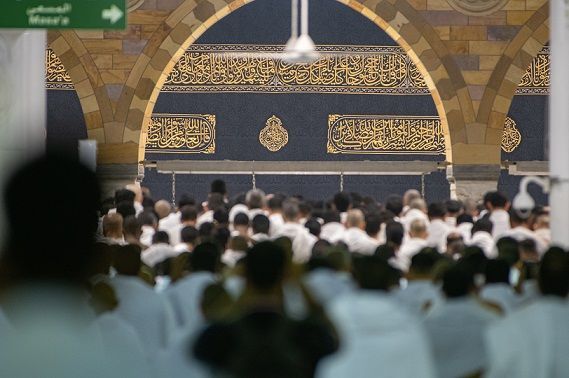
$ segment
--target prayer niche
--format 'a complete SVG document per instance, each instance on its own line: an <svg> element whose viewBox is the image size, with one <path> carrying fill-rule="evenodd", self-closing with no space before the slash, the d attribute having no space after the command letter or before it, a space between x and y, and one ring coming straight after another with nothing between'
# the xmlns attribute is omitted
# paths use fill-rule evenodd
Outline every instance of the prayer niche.
<svg viewBox="0 0 569 378"><path fill-rule="evenodd" d="M282 126L282 121L277 117L273 114L266 122L266 126L260 131L259 138L259 142L271 152L276 152L283 148L288 142L288 133L286 129Z"/></svg>
<svg viewBox="0 0 569 378"><path fill-rule="evenodd" d="M327 152L333 154L412 154L445 155L445 141L441 123L439 117L416 117L373 115L329 115L328 122L328 135Z"/></svg>
<svg viewBox="0 0 569 378"><path fill-rule="evenodd" d="M514 151L520 144L522 140L521 134L517 128L516 122L511 118L507 117L505 122L502 140L501 147L504 152L510 153Z"/></svg>
<svg viewBox="0 0 569 378"><path fill-rule="evenodd" d="M148 126L146 141L146 152L175 153L190 153L215 154L215 136L216 116L208 114L185 114L181 115L171 114L153 114L151 121Z"/></svg>

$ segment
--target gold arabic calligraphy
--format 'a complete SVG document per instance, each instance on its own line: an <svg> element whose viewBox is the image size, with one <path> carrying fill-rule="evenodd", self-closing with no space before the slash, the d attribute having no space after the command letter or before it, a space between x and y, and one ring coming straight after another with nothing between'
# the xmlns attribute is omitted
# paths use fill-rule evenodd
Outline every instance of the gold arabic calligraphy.
<svg viewBox="0 0 569 378"><path fill-rule="evenodd" d="M389 46L321 46L317 47L326 56L311 64L290 64L275 58L270 54L283 51L283 46L251 45L192 45L180 59L167 79L163 91L176 92L219 92L223 91L242 92L314 92L319 93L426 94L430 93L420 72L401 47Z"/></svg>
<svg viewBox="0 0 569 378"><path fill-rule="evenodd" d="M45 56L45 66L46 88L47 89L72 90L74 87L70 77L65 68L59 57L56 55L52 49L46 49Z"/></svg>
<svg viewBox="0 0 569 378"><path fill-rule="evenodd" d="M545 46L540 52L532 61L530 65L524 74L516 91L516 94L537 95L549 94L550 78L550 50L549 46Z"/></svg>
<svg viewBox="0 0 569 378"><path fill-rule="evenodd" d="M420 154L441 155L445 154L445 142L441 123L439 117L412 117L369 115L329 115L328 126L328 144L327 149L328 153L353 154Z"/></svg>
<svg viewBox="0 0 569 378"><path fill-rule="evenodd" d="M279 151L282 148L288 143L288 133L286 129L282 126L282 122L277 116L273 115L266 121L266 125L261 131L259 135L259 139L260 143L270 151L273 152Z"/></svg>
<svg viewBox="0 0 569 378"><path fill-rule="evenodd" d="M215 131L216 119L215 115L203 114L186 114L182 115L168 114L154 114L147 129L146 150L150 152L200 153L207 154L211 154L215 153Z"/></svg>
<svg viewBox="0 0 569 378"><path fill-rule="evenodd" d="M501 147L504 152L510 153L514 151L520 144L522 140L521 134L517 128L516 122L511 118L507 117L505 122L503 134L502 138Z"/></svg>

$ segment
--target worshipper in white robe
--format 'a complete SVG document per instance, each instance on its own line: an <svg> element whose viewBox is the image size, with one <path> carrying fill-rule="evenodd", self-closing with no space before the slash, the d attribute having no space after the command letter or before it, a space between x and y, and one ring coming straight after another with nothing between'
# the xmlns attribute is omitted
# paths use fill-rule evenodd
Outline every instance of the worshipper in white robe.
<svg viewBox="0 0 569 378"><path fill-rule="evenodd" d="M509 281L510 277L510 267L508 263L500 258L495 260L490 260L486 263L485 272L485 284L480 291L479 296L486 301L496 304L502 309L505 314L508 314L520 305L522 298L518 295L515 292Z"/></svg>
<svg viewBox="0 0 569 378"><path fill-rule="evenodd" d="M459 263L446 271L443 276L443 284L442 289L446 299L428 314L425 320L425 326L428 332L432 350L436 363L439 377L444 378L462 377L483 372L487 366L487 355L484 345L484 332L490 323L499 319L497 314L485 309L474 296L474 278L470 268Z"/></svg>
<svg viewBox="0 0 569 378"><path fill-rule="evenodd" d="M458 224L458 216L462 215L463 209L463 205L461 201L455 200L447 200L445 203L446 210L446 214L445 221L449 226L451 228L456 228Z"/></svg>
<svg viewBox="0 0 569 378"><path fill-rule="evenodd" d="M111 278L111 283L116 293L119 303L114 313L134 328L139 337L146 355L152 362L155 358L158 351L167 345L175 329L176 324L173 311L168 302L163 296L155 292L152 287L138 277L141 265L139 247L129 245L123 247L115 254L114 266L118 274Z"/></svg>
<svg viewBox="0 0 569 378"><path fill-rule="evenodd" d="M220 251L216 244L209 242L198 244L190 256L190 263L191 273L183 278L177 281L174 285L169 287L165 294L174 311L177 323L181 328L194 328L202 324L203 320L199 305L201 300L201 296L205 288L216 281L216 274L220 267Z"/></svg>
<svg viewBox="0 0 569 378"><path fill-rule="evenodd" d="M526 240L532 240L535 244L539 256L543 255L548 247L540 238L538 238L532 229L532 220L529 216L525 217L520 213L515 210L510 210L510 219L511 229L503 233L502 237L511 237L520 242Z"/></svg>
<svg viewBox="0 0 569 378"><path fill-rule="evenodd" d="M483 201L486 208L490 214L489 219L493 224L492 235L496 241L501 237L511 228L510 223L510 217L508 212L510 204L506 196L498 191L493 191L485 194Z"/></svg>
<svg viewBox="0 0 569 378"><path fill-rule="evenodd" d="M365 221L365 217L362 211L358 209L352 209L348 211L346 222L346 229L341 239L348 247L351 252L369 255L374 253L379 244L377 240L372 239L365 231L366 222Z"/></svg>
<svg viewBox="0 0 569 378"><path fill-rule="evenodd" d="M569 360L566 355L569 348L569 305L567 301L569 290L569 259L566 252L560 249L551 249L544 255L539 270L539 288L543 296L533 303L514 312L504 319L490 327L486 333L488 355L490 359L489 370L486 376L490 378L506 377L527 378L539 377L544 378L560 378L569 376Z"/></svg>
<svg viewBox="0 0 569 378"><path fill-rule="evenodd" d="M400 248L396 254L395 265L404 272L408 271L411 262L411 258L421 250L427 246L427 224L421 219L415 219L410 224L408 233L409 237L405 238Z"/></svg>
<svg viewBox="0 0 569 378"><path fill-rule="evenodd" d="M123 233L123 217L117 213L108 214L103 217L102 222L103 237L102 241L108 244L115 245L122 245L126 244Z"/></svg>
<svg viewBox="0 0 569 378"><path fill-rule="evenodd" d="M256 215L260 214L267 215L264 209L266 204L266 195L262 190L258 189L253 189L247 192L245 201L248 208L247 214L250 220Z"/></svg>
<svg viewBox="0 0 569 378"><path fill-rule="evenodd" d="M141 259L144 264L151 268L155 267L159 264L170 258L175 257L179 254L169 243L169 235L164 231L159 231L154 234L153 239L153 244L142 252Z"/></svg>
<svg viewBox="0 0 569 378"><path fill-rule="evenodd" d="M334 244L338 242L342 237L346 229L343 223L342 225L340 218L340 214L334 210L330 210L325 212L323 217L324 223L322 226L320 234L320 238Z"/></svg>
<svg viewBox="0 0 569 378"><path fill-rule="evenodd" d="M236 215L240 213L248 214L248 207L244 204L238 203L240 204L236 204L230 209L229 214L229 220L230 224L233 224Z"/></svg>
<svg viewBox="0 0 569 378"><path fill-rule="evenodd" d="M135 215L138 216L144 209L143 204L142 206L143 196L142 189L139 182L135 182L135 183L127 185L126 186L125 188L135 193L134 202L134 206L136 213Z"/></svg>
<svg viewBox="0 0 569 378"><path fill-rule="evenodd" d="M156 216L153 212L149 211L145 211L140 214L137 217L141 225L141 229L142 233L140 237L140 241L143 246L148 247L152 244L152 239L158 227L158 220Z"/></svg>
<svg viewBox="0 0 569 378"><path fill-rule="evenodd" d="M487 258L497 258L497 251L495 247L495 242L492 236L493 223L489 219L485 218L481 218L475 222L472 228L472 236L466 245L479 247L483 251Z"/></svg>
<svg viewBox="0 0 569 378"><path fill-rule="evenodd" d="M409 209L410 203L414 201L416 199L421 199L422 197L421 193L418 190L414 189L408 189L404 194L402 198L402 207L399 215L394 213L396 217L404 217Z"/></svg>
<svg viewBox="0 0 569 378"><path fill-rule="evenodd" d="M429 222L427 231L428 233L427 243L429 247L436 248L440 253L444 253L446 251L447 241L447 235L451 232L451 228L446 222L445 218L447 210L444 204L435 202L430 204L428 208L428 212Z"/></svg>
<svg viewBox="0 0 569 378"><path fill-rule="evenodd" d="M547 214L540 214L535 218L534 228L534 232L536 237L545 245L549 246L551 243L551 233L549 215Z"/></svg>
<svg viewBox="0 0 569 378"><path fill-rule="evenodd" d="M246 256L246 252L248 248L248 240L241 236L235 236L230 238L229 244L229 248L224 251L221 257L221 261L230 268L233 268L238 262L240 260Z"/></svg>
<svg viewBox="0 0 569 378"><path fill-rule="evenodd" d="M187 205L180 208L179 215L179 221L173 222L165 228L159 229L167 232L169 236L170 245L177 246L181 241L181 230L185 227L192 226L190 227L195 227L197 222L197 209L193 206Z"/></svg>
<svg viewBox="0 0 569 378"><path fill-rule="evenodd" d="M457 218L457 224L456 229L462 236L463 240L466 245L470 245L469 244L472 237L472 230L474 223L472 216L465 214L460 214Z"/></svg>
<svg viewBox="0 0 569 378"><path fill-rule="evenodd" d="M194 249L199 239L199 234L198 230L194 227L190 226L186 226L180 231L181 237L181 242L173 248L177 253L190 252Z"/></svg>
<svg viewBox="0 0 569 378"><path fill-rule="evenodd" d="M338 213L340 217L340 223L345 224L347 217L347 211L352 208L352 198L348 193L344 192L340 192L335 194L333 198L333 207Z"/></svg>
<svg viewBox="0 0 569 378"><path fill-rule="evenodd" d="M383 260L375 256L362 257L362 263L356 265L356 278L360 289L338 297L328 308L329 317L336 326L341 343L339 351L318 364L317 378L374 377L380 376L404 378L426 377L436 377L435 368L429 349L427 337L419 319L404 310L386 292L391 285L391 267Z"/></svg>
<svg viewBox="0 0 569 378"><path fill-rule="evenodd" d="M315 236L310 234L304 226L298 223L298 221L300 214L297 200L290 199L283 202L283 216L285 220L285 224L280 228L274 239L285 236L290 239L292 243L293 257L293 261L297 263L304 263L310 259L313 246L317 240Z"/></svg>
<svg viewBox="0 0 569 378"><path fill-rule="evenodd" d="M401 222L405 227L408 232L412 222L417 219L422 220L428 227L429 221L427 211L427 204L423 199L419 198L414 200L409 204L409 208L405 215L401 220Z"/></svg>
<svg viewBox="0 0 569 378"><path fill-rule="evenodd" d="M407 286L398 290L395 290L392 294L395 300L408 310L409 312L418 316L424 315L430 310L436 307L442 300L440 289L433 281L433 270L440 256L436 251L430 250L423 250L412 257L408 274L406 275L407 281Z"/></svg>
<svg viewBox="0 0 569 378"><path fill-rule="evenodd" d="M286 198L284 195L278 194L267 195L267 211L270 223L269 235L273 236L284 223L284 219L282 215L282 206L283 202Z"/></svg>
<svg viewBox="0 0 569 378"><path fill-rule="evenodd" d="M203 224L208 223L214 223L214 211L219 208L225 207L225 200L222 194L216 193L211 193L208 195L208 199L203 205L203 211L197 218L196 228L199 229Z"/></svg>

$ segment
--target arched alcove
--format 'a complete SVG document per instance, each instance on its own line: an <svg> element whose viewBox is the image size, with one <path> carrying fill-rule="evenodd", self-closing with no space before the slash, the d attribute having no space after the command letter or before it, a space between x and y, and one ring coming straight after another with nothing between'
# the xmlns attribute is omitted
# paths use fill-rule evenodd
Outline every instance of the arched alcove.
<svg viewBox="0 0 569 378"><path fill-rule="evenodd" d="M409 160L443 161L450 146L445 118L440 119L437 105L431 94L432 82L397 42L376 24L352 9L336 1L311 1L311 22L311 34L319 48L330 56L309 66L291 66L272 58L252 59L250 54L262 51L277 52L282 50L290 32L288 2L270 0L251 3L234 11L208 27L164 76L164 83L154 104L151 99L152 120L140 136L145 160L243 160L286 161L309 160L316 161ZM364 192L376 191L377 195L400 190L405 186L421 188L421 179L417 176L367 178L355 177L343 178L346 189L365 188ZM330 187L327 191L315 189L315 193L327 194L340 188L338 177L306 177L300 182L289 176L271 178L258 176L257 185L272 191L284 185L282 189ZM287 135L287 144L269 149L262 144L260 133L265 128L285 128ZM348 126L359 132L359 146L338 141L338 130ZM444 174L435 174L426 177L437 182L430 185L441 197L448 195ZM206 188L209 178L192 176L191 185L200 187L200 195ZM230 178L240 190L251 187L251 178ZM366 127L388 135L377 135L375 140L361 140ZM157 183L161 180L148 171L145 179L147 183ZM196 133L207 139L201 144L182 139L199 138ZM192 134L186 132L192 123L202 128Z"/></svg>

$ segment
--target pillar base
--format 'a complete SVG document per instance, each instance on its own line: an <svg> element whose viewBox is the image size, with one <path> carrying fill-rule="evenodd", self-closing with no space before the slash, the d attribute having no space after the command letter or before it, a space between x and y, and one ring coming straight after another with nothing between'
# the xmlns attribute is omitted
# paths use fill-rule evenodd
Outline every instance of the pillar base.
<svg viewBox="0 0 569 378"><path fill-rule="evenodd" d="M447 175L451 188L451 198L462 200L469 198L476 200L482 199L485 193L489 191L493 191L497 190L498 181L501 167L498 165L454 165L447 168Z"/></svg>

